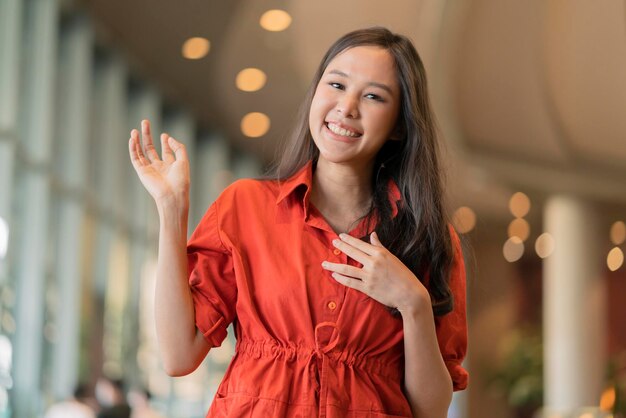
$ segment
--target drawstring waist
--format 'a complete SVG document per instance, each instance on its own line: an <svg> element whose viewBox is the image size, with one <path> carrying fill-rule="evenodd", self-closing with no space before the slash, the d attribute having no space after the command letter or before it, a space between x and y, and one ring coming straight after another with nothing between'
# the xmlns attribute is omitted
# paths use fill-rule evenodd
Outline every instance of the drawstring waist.
<svg viewBox="0 0 626 418"><path fill-rule="evenodd" d="M274 339L260 340L255 340L244 338L237 339L235 350L239 356L255 359L281 360L287 362L299 362L309 364L312 355L320 359L325 356L338 365L342 365L352 368L360 369L369 374L373 374L392 379L400 379L400 365L382 360L376 356L359 355L345 350L336 349L342 339L337 325L333 322L322 322L315 327L315 345L284 343ZM324 345L319 341L319 331L324 327L331 327L337 330L333 338L328 344Z"/></svg>
<svg viewBox="0 0 626 418"><path fill-rule="evenodd" d="M303 401L315 403L319 406L319 413L318 418L327 418L327 402L329 393L338 378L337 373L344 374L345 372L337 371L343 367L360 370L366 374L372 374L395 380L400 379L400 364L382 360L374 356L359 356L341 349L346 344L341 344L342 335L338 326L335 322L321 322L314 327L314 346L302 344L284 344L274 339L262 340L253 340L242 338L238 340L235 349L238 356L257 360L266 359L270 361L281 360L287 362L296 362L301 364L298 368L303 374L304 383L309 387L305 391L310 395ZM320 336L326 328L332 328L331 333Z"/></svg>
<svg viewBox="0 0 626 418"><path fill-rule="evenodd" d="M340 335L339 329L335 322L321 322L315 328L314 336L315 338L315 350L311 355L309 359L309 365L308 369L310 373L310 379L314 387L314 393L318 393L319 405L319 418L325 418L328 393L328 375L330 371L329 366L329 359L327 355L339 343ZM328 344L322 345L319 339L319 330L325 327L329 327L333 328L333 334L337 334ZM321 360L321 367L317 367L317 360ZM316 371L320 374L316 377Z"/></svg>

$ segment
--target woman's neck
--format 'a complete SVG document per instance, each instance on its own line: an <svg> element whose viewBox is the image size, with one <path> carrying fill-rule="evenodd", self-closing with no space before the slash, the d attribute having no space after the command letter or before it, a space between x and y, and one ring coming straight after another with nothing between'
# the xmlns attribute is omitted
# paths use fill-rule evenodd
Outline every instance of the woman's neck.
<svg viewBox="0 0 626 418"><path fill-rule="evenodd" d="M331 163L320 158L313 174L313 183L310 198L311 203L320 211L329 222L341 225L347 224L339 229L347 230L349 225L366 214L371 205L372 193L371 182L372 168L357 169L349 166Z"/></svg>

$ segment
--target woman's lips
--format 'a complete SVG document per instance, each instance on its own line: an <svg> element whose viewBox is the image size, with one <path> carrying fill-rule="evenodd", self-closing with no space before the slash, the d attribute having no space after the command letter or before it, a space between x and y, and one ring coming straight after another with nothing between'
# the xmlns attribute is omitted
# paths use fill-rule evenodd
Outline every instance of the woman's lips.
<svg viewBox="0 0 626 418"><path fill-rule="evenodd" d="M325 130L329 136L338 141L343 142L349 143L353 143L357 141L361 138L362 134L359 134L359 136L352 136L342 135L334 132L329 128L328 123L330 122L325 122L324 125Z"/></svg>

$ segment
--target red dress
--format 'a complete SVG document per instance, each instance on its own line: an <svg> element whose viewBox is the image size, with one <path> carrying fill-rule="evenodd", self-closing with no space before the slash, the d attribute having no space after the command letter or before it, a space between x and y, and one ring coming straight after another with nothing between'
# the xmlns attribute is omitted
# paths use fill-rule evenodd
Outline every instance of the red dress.
<svg viewBox="0 0 626 418"><path fill-rule="evenodd" d="M218 347L226 336L228 325L233 321L237 341L234 355L206 417L312 418L411 417L410 405L402 390L404 370L403 318L392 316L383 305L360 292L338 283L320 265L325 260L355 265L359 264L334 248L331 241L338 236L308 199L312 180L312 166L310 162L293 177L281 183L269 180L239 180L227 188L207 211L188 243L189 281L194 300L196 324L212 347ZM453 312L435 319L438 342L456 390L465 389L468 373L460 366L466 351L465 270L458 237L451 228L456 257L450 281L455 303ZM396 214L400 193L391 181L389 197ZM365 221L349 233L357 237L366 236Z"/></svg>

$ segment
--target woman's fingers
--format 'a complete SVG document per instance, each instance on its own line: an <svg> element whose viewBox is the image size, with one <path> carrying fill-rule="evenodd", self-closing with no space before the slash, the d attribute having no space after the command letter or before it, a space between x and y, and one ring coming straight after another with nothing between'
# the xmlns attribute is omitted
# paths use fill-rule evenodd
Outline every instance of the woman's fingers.
<svg viewBox="0 0 626 418"><path fill-rule="evenodd" d="M186 149L184 145L176 140L172 137L168 137L168 144L170 148L174 153L176 157L176 160L186 160L188 159Z"/></svg>
<svg viewBox="0 0 626 418"><path fill-rule="evenodd" d="M162 156L163 161L169 164L174 162L175 160L174 154L170 146L169 145L169 135L165 133L162 133L160 137L161 142Z"/></svg>
<svg viewBox="0 0 626 418"><path fill-rule="evenodd" d="M150 124L148 120L144 120L141 122L142 136L142 140L144 147L147 159L151 161L159 161L160 159L156 150L154 146L151 133Z"/></svg>
<svg viewBox="0 0 626 418"><path fill-rule="evenodd" d="M133 129L131 132L131 137L129 141L129 152L132 164L136 168L149 164L142 151L139 140L139 134L137 130Z"/></svg>
<svg viewBox="0 0 626 418"><path fill-rule="evenodd" d="M331 275L336 281L346 286L357 290L367 295L364 286L363 281L350 277L341 274L334 271Z"/></svg>
<svg viewBox="0 0 626 418"><path fill-rule="evenodd" d="M362 240L345 233L338 234L342 241L356 248L362 252L368 255L374 255L378 250L372 245Z"/></svg>
<svg viewBox="0 0 626 418"><path fill-rule="evenodd" d="M345 241L336 239L332 241L333 245L347 255L353 259L359 262L364 265L368 263L368 254L360 250L356 247ZM356 239L354 240L361 241Z"/></svg>
<svg viewBox="0 0 626 418"><path fill-rule="evenodd" d="M345 264L339 263L335 263L327 261L323 261L322 264L322 268L329 271L339 273L346 276L356 279L361 280L365 278L365 274L363 269L353 266Z"/></svg>

